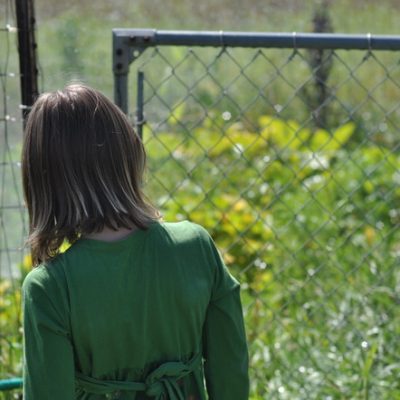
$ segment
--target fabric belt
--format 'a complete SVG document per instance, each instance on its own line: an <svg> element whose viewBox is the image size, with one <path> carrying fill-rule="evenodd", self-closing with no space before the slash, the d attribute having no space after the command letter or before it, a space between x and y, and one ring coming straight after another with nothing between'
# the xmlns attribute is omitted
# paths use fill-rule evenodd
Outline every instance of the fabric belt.
<svg viewBox="0 0 400 400"><path fill-rule="evenodd" d="M144 382L102 380L96 379L77 372L75 375L77 385L86 392L101 395L110 395L116 392L122 391L135 392L144 392L147 396L156 400L168 399L171 400L184 400L184 394L181 387L178 382L179 380L193 372L200 366L202 359L200 352L186 363L182 362L167 362L161 365L150 373L149 373Z"/></svg>

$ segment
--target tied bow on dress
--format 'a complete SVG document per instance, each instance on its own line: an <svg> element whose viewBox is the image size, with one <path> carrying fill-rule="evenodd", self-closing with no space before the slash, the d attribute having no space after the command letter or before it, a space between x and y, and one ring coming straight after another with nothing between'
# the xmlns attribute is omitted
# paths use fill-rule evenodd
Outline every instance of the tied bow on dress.
<svg viewBox="0 0 400 400"><path fill-rule="evenodd" d="M168 362L164 363L150 373L149 373L144 382L122 381L113 381L96 379L77 372L76 377L77 386L85 392L101 395L106 395L107 398L119 398L117 393L124 392L144 392L147 396L156 400L162 400L166 399L173 400L185 400L181 385L178 383L181 379L193 372L200 366L202 360L201 353L199 353L186 363L182 362Z"/></svg>

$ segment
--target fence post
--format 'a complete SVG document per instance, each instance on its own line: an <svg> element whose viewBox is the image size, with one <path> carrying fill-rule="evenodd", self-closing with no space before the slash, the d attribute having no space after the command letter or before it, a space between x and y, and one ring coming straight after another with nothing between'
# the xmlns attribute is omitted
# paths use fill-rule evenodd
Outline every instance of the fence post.
<svg viewBox="0 0 400 400"><path fill-rule="evenodd" d="M21 106L24 123L31 107L38 95L38 89L37 78L38 72L36 58L36 48L37 46L34 33L35 27L34 4L34 0L16 0L16 9L18 33L18 45L20 68L21 92Z"/></svg>
<svg viewBox="0 0 400 400"><path fill-rule="evenodd" d="M137 132L141 139L143 139L143 126L145 122L144 120L143 107L143 98L144 94L143 90L144 90L143 86L144 80L144 75L143 71L139 71L137 75L137 101L136 114L135 123Z"/></svg>
<svg viewBox="0 0 400 400"><path fill-rule="evenodd" d="M154 42L155 38L155 30L136 30L132 31L129 29L113 29L112 33L113 37L113 62L114 84L114 100L124 113L128 114L128 82L129 66L146 48Z"/></svg>

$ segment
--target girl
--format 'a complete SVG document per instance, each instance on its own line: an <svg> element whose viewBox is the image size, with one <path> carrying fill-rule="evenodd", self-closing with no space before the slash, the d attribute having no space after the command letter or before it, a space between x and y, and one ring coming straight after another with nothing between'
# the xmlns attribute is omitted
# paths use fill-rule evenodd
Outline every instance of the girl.
<svg viewBox="0 0 400 400"><path fill-rule="evenodd" d="M118 399L213 400L248 400L248 359L238 282L228 273L211 238L203 228L190 222L168 223L162 221L157 211L145 198L141 190L145 161L145 153L142 142L133 130L124 114L100 92L82 85L70 85L62 91L44 94L36 101L27 121L22 160L23 187L30 220L29 242L35 267L27 276L23 285L24 319L24 400ZM74 244L65 252L59 255L59 247L66 240Z"/></svg>

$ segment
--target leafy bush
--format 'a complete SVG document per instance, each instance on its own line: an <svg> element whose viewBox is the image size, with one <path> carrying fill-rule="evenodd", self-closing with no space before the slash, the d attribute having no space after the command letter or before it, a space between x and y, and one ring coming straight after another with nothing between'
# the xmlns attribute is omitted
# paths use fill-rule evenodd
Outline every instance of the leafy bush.
<svg viewBox="0 0 400 400"><path fill-rule="evenodd" d="M354 122L349 122L330 132L322 129L311 130L292 120L284 120L271 116L260 116L257 128L252 131L240 123L218 122L212 115L192 131L176 128L186 125L175 123L161 131L147 127L144 137L149 156L150 171L148 184L150 197L157 199L166 219L189 219L205 226L210 230L233 273L241 279L251 355L253 399L264 399L267 394L273 398L285 399L358 398L390 398L400 389L398 384L387 371L400 370L394 349L399 320L394 313L397 287L400 275L395 266L398 261L400 244L397 227L399 222L399 155L370 141L360 140Z"/></svg>
<svg viewBox="0 0 400 400"><path fill-rule="evenodd" d="M258 118L257 129L251 130L241 123L228 123L209 112L209 118L190 132L175 121L169 121L162 131L145 126L144 137L149 159L148 194L159 206L166 220L189 219L206 227L212 234L228 266L241 282L251 360L252 385L251 396L253 400L266 398L293 399L395 398L400 389L396 376L400 371L396 352L400 321L396 311L400 275L396 267L400 252L400 235L397 228L400 220L399 200L400 154L368 141L358 141L355 123L349 122L330 132L322 129L312 130L296 122L265 115ZM19 311L19 282L10 283L3 280L0 285L2 303L0 312L2 376L19 375L21 368L20 332L12 331L18 324ZM30 263L27 257L21 271L24 275Z"/></svg>

